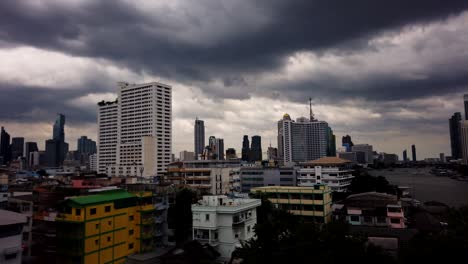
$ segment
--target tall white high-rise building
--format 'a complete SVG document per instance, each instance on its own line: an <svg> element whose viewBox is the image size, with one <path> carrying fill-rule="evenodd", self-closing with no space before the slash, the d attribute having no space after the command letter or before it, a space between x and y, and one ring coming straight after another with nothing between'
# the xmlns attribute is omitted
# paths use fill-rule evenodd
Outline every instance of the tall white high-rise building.
<svg viewBox="0 0 468 264"><path fill-rule="evenodd" d="M165 84L154 82L143 84L130 84L123 82L119 82L119 95L117 101L112 103L99 102L99 104L103 117L98 119L99 125L98 172L105 172L111 176L136 176L151 177L159 174L166 170L166 165L171 162L172 128L171 87ZM110 119L104 120L104 111L106 107L115 105L117 106L116 118L114 118L115 109L106 109ZM102 142L107 144L108 148L101 147ZM103 122L108 121L109 125Z"/></svg>
<svg viewBox="0 0 468 264"><path fill-rule="evenodd" d="M328 124L324 121L318 121L314 119L308 119L304 117L300 117L296 121L292 120L288 114L285 114L282 119L278 121L278 157L286 164L296 162L301 162L319 159L319 158L327 156L327 132Z"/></svg>
<svg viewBox="0 0 468 264"><path fill-rule="evenodd" d="M107 173L106 167L116 164L117 148L118 126L118 100L111 102L105 102L103 101L98 103L98 128L97 171L100 173Z"/></svg>

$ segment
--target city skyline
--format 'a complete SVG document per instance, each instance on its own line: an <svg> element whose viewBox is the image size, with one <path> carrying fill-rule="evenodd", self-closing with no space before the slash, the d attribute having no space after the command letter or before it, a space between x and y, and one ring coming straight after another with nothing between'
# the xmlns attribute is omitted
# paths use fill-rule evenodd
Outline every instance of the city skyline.
<svg viewBox="0 0 468 264"><path fill-rule="evenodd" d="M450 154L450 141L446 120L455 112L464 112L463 97L468 81L465 75L467 57L468 14L466 1L452 1L445 3L435 1L389 2L377 7L364 1L361 8L342 8L333 3L313 5L307 1L299 1L287 6L280 2L263 1L227 3L212 1L196 6L190 1L178 1L171 3L142 1L135 5L122 1L95 3L88 1L53 1L34 4L28 1L9 1L0 3L0 8L11 15L0 18L4 26L0 31L4 45L0 46L0 57L9 67L0 68L0 87L5 94L0 101L5 110L0 114L0 125L5 126L12 137L24 137L26 141L38 142L40 149L44 149L44 141L51 136L50 122L58 112L68 117L65 132L71 149L76 149L76 140L84 134L97 141L96 102L116 99L115 82L122 81L138 83L157 81L170 84L173 88L173 153L193 149L193 121L197 115L206 123L206 134L224 138L225 147L232 147L239 151L243 135L260 135L263 139L262 149L266 150L270 141L275 142L275 123L285 112L296 117L309 115L306 98L313 97L314 113L329 123L338 139L347 134L351 135L356 143L369 143L379 151L397 153L413 144L418 145L418 159L438 156L440 152ZM106 10L106 16L99 20L95 19L100 10ZM343 19L328 21L332 11ZM135 41L121 39L131 33ZM294 30L278 30L278 25Z"/></svg>

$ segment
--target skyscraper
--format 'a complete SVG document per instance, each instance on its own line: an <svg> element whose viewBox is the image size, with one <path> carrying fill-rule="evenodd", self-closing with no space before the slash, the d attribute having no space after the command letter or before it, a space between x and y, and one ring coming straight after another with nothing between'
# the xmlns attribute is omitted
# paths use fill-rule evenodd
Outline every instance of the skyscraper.
<svg viewBox="0 0 468 264"><path fill-rule="evenodd" d="M0 140L0 164L6 164L11 161L11 153L10 140L10 136L3 127L1 127Z"/></svg>
<svg viewBox="0 0 468 264"><path fill-rule="evenodd" d="M406 148L403 152L403 161L406 162L408 161L407 152Z"/></svg>
<svg viewBox="0 0 468 264"><path fill-rule="evenodd" d="M249 157L250 153L250 145L249 140L247 135L244 135L243 138L241 158L244 161L250 161Z"/></svg>
<svg viewBox="0 0 468 264"><path fill-rule="evenodd" d="M63 162L62 158L61 160L62 146L63 146L59 140L51 139L47 140L46 139L45 145L46 165L46 166L51 167L56 167L60 166L61 162Z"/></svg>
<svg viewBox="0 0 468 264"><path fill-rule="evenodd" d="M464 97L464 102L465 116L465 120L468 120L468 94L465 94Z"/></svg>
<svg viewBox="0 0 468 264"><path fill-rule="evenodd" d="M462 159L463 164L468 164L468 121L466 120L464 120L460 122L460 132Z"/></svg>
<svg viewBox="0 0 468 264"><path fill-rule="evenodd" d="M99 143L98 152L98 171L113 176L138 176L149 177L156 176L166 170L166 165L171 162L172 130L171 87L165 84L154 82L142 84L130 84L123 82L119 82L118 99L114 102L98 102L99 107L98 124L99 129L98 138Z"/></svg>
<svg viewBox="0 0 468 264"><path fill-rule="evenodd" d="M215 152L217 160L224 160L224 140L221 138L217 138L216 141Z"/></svg>
<svg viewBox="0 0 468 264"><path fill-rule="evenodd" d="M327 130L328 126L327 122L314 119L312 121L304 117L297 118L296 122L292 120L288 114L285 114L282 120L278 120L278 154L280 159L285 163L308 161L318 159L327 155L328 142L327 141Z"/></svg>
<svg viewBox="0 0 468 264"><path fill-rule="evenodd" d="M62 114L57 114L56 120L53 126L53 139L56 140L64 142L65 140L64 125L65 127L65 116Z"/></svg>
<svg viewBox="0 0 468 264"><path fill-rule="evenodd" d="M199 156L202 154L205 147L205 131L204 122L203 120L199 120L197 116L195 121L194 132L194 145L195 159L199 159Z"/></svg>
<svg viewBox="0 0 468 264"><path fill-rule="evenodd" d="M273 147L271 147L271 143L267 150L267 156L268 160L277 160L278 156L278 149Z"/></svg>
<svg viewBox="0 0 468 264"><path fill-rule="evenodd" d="M96 142L92 140L87 138L87 136L81 136L77 141L77 149L78 153L83 154L91 155L96 153Z"/></svg>
<svg viewBox="0 0 468 264"><path fill-rule="evenodd" d="M252 135L252 139L250 153L250 161L262 161L262 154L261 141L261 137L257 135L253 136Z"/></svg>
<svg viewBox="0 0 468 264"><path fill-rule="evenodd" d="M460 133L460 121L462 120L460 112L455 112L449 120L450 141L451 145L451 153L452 159L460 159L462 156L461 150ZM466 100L465 103L466 105Z"/></svg>
<svg viewBox="0 0 468 264"><path fill-rule="evenodd" d="M11 147L12 159L16 159L19 157L23 157L24 145L24 138L22 137L13 137L11 143Z"/></svg>
<svg viewBox="0 0 468 264"><path fill-rule="evenodd" d="M332 129L329 126L327 129L327 156L334 157L336 156L336 138L334 134Z"/></svg>
<svg viewBox="0 0 468 264"><path fill-rule="evenodd" d="M355 144L357 145L353 145L351 149L354 152L361 152L365 153L364 156L365 163L369 164L373 163L373 146L368 144Z"/></svg>
<svg viewBox="0 0 468 264"><path fill-rule="evenodd" d="M26 142L24 146L24 156L26 157L26 161L28 165L31 165L30 156L31 154L29 153L37 152L39 151L36 142Z"/></svg>
<svg viewBox="0 0 468 264"><path fill-rule="evenodd" d="M416 148L414 144L411 146L412 152L412 161L415 162L417 161L416 154Z"/></svg>
<svg viewBox="0 0 468 264"><path fill-rule="evenodd" d="M342 137L342 146L345 147L347 152L350 152L352 148L354 145L351 139L351 136L347 135Z"/></svg>

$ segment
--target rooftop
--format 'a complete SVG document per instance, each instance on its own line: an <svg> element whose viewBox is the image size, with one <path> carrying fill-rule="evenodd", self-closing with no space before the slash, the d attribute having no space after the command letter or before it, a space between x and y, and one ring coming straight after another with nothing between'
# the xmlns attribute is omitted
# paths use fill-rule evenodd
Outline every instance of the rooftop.
<svg viewBox="0 0 468 264"><path fill-rule="evenodd" d="M110 190L112 191L108 191L97 194L84 196L72 197L67 200L69 200L76 204L84 206L88 205L99 204L108 202L112 202L117 200L131 198L136 198L137 196L128 192L124 190Z"/></svg>
<svg viewBox="0 0 468 264"><path fill-rule="evenodd" d="M251 192L254 193L258 191L269 192L267 191L274 192L290 192L292 193L297 192L301 192L301 193L305 192L309 192L320 191L320 192L325 191L330 191L330 189L327 185L323 184L316 184L313 186L270 186L256 187L251 189ZM317 185L318 189L315 189Z"/></svg>
<svg viewBox="0 0 468 264"><path fill-rule="evenodd" d="M330 165L337 164L335 165L351 163L351 161L346 159L344 159L337 157L323 157L321 158L316 160L305 162L304 164L323 165Z"/></svg>
<svg viewBox="0 0 468 264"><path fill-rule="evenodd" d="M26 223L27 221L26 216L22 214L6 210L4 210L0 209L0 226L9 225Z"/></svg>

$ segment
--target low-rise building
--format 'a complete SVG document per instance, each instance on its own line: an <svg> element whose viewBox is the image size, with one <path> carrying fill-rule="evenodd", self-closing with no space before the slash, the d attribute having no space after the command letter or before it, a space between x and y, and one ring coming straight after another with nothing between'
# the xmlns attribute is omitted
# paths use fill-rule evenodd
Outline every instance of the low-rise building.
<svg viewBox="0 0 468 264"><path fill-rule="evenodd" d="M350 195L344 200L335 204L334 215L335 219L339 219L347 221L350 225L365 226L369 226L393 228L405 228L404 217L404 212L401 205L396 196L388 194L372 192L364 193Z"/></svg>
<svg viewBox="0 0 468 264"><path fill-rule="evenodd" d="M335 157L325 157L312 161L306 162L301 164L302 168L298 172L298 186L313 186L316 184L326 184L335 192L346 192L353 178L352 173L353 171L351 167L352 165L351 161Z"/></svg>
<svg viewBox="0 0 468 264"><path fill-rule="evenodd" d="M124 263L126 256L133 254L154 250L155 246L154 239L158 234L154 232L155 219L152 214L155 210L152 201L152 194L144 192L137 195L118 189L85 196L71 197L64 201L63 210L56 218L57 224L57 254L59 263Z"/></svg>
<svg viewBox="0 0 468 264"><path fill-rule="evenodd" d="M164 180L176 185L185 185L205 194L227 194L233 190L233 177L234 171L239 170L240 165L240 161L224 160L195 160L197 161L176 162L168 165L166 174Z"/></svg>
<svg viewBox="0 0 468 264"><path fill-rule="evenodd" d="M234 249L241 246L241 242L251 238L255 235L253 229L257 221L256 210L261 204L260 199L231 199L223 195L217 196L205 196L196 204L192 204L193 224L193 239L203 243L207 243L216 249L220 254L222 260L229 260Z"/></svg>
<svg viewBox="0 0 468 264"><path fill-rule="evenodd" d="M26 216L15 212L0 209L0 263L9 264L20 264L22 260L22 238L23 226L27 221Z"/></svg>
<svg viewBox="0 0 468 264"><path fill-rule="evenodd" d="M283 209L295 215L303 217L307 220L319 223L326 223L330 221L332 217L332 193L331 188L323 184L317 184L313 186L301 187L271 186L252 188L250 193L256 193L258 192L266 194L270 202L274 204L278 208Z"/></svg>
<svg viewBox="0 0 468 264"><path fill-rule="evenodd" d="M250 192L251 188L266 186L296 186L296 169L293 167L281 167L259 166L253 167L242 167L240 170L240 174L241 192Z"/></svg>
<svg viewBox="0 0 468 264"><path fill-rule="evenodd" d="M33 199L32 194L28 194L24 195L18 196L13 196L8 198L8 210L16 212L21 214L25 216L27 221L25 225L23 225L22 244L23 242L23 256L31 256L32 234L32 228L33 220L32 222L33 214Z"/></svg>

